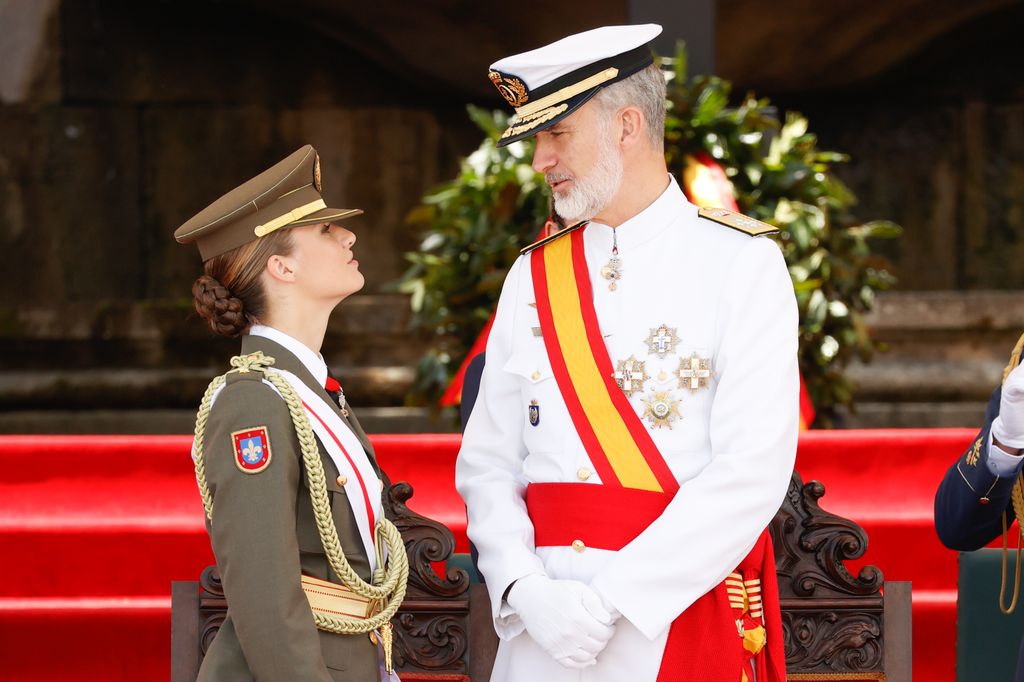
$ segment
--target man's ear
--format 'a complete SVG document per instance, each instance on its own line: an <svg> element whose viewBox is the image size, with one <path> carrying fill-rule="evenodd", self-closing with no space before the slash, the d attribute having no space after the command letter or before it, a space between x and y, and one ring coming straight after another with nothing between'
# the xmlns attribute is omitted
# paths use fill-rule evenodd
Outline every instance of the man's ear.
<svg viewBox="0 0 1024 682"><path fill-rule="evenodd" d="M629 106L620 111L621 128L620 143L624 146L635 146L641 141L644 135L644 129L646 124L643 115L637 107Z"/></svg>
<svg viewBox="0 0 1024 682"><path fill-rule="evenodd" d="M267 260L266 271L269 276L276 280L284 282L290 282L295 280L294 264L291 259L286 257L274 254Z"/></svg>

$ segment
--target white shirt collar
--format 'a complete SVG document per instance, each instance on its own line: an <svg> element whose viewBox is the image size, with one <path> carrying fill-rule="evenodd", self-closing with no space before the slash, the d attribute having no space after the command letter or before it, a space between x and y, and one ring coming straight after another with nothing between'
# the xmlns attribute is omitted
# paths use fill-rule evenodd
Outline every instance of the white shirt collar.
<svg viewBox="0 0 1024 682"><path fill-rule="evenodd" d="M622 223L615 231L615 237L620 251L631 250L657 237L666 228L679 218L688 206L692 211L697 211L686 199L675 178L669 173L669 184L656 200L636 215ZM598 222L591 222L586 229L596 241L599 248L611 248L613 228Z"/></svg>
<svg viewBox="0 0 1024 682"><path fill-rule="evenodd" d="M249 334L266 338L279 344L292 353L310 373L320 386L324 386L328 375L328 369L322 355L313 351L301 342L280 330L264 325L254 325L249 329Z"/></svg>

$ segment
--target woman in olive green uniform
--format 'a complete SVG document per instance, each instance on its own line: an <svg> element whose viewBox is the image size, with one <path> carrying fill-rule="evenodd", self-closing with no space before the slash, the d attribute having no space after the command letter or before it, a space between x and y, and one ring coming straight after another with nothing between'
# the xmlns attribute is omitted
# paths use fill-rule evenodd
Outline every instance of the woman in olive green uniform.
<svg viewBox="0 0 1024 682"><path fill-rule="evenodd" d="M390 619L404 595L408 566L399 533L383 516L381 505L382 479L370 444L319 352L332 310L365 283L352 250L356 237L337 222L362 211L328 208L321 196L319 161L314 148L307 146L211 204L174 233L179 243L197 243L206 271L193 285L194 306L216 334L242 338L241 355L232 360L233 370L211 382L197 417L194 458L210 536L228 605L227 617L204 657L199 680L341 680L367 682L390 678Z"/></svg>

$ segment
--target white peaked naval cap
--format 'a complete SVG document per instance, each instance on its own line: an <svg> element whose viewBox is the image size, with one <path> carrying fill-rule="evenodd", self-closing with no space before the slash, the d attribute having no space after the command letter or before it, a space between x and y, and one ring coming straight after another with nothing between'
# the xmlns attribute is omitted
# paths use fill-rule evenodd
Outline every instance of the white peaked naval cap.
<svg viewBox="0 0 1024 682"><path fill-rule="evenodd" d="M540 48L504 58L491 65L489 77L500 93L515 109L516 115L499 142L500 146L525 138L553 125L579 108L602 88L630 76L651 64L653 59L649 43L663 31L657 23L601 27L572 35Z"/></svg>

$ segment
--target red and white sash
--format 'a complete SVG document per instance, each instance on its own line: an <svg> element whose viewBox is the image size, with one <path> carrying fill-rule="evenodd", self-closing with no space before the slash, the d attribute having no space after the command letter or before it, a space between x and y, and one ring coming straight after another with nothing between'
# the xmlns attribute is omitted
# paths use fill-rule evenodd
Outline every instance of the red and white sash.
<svg viewBox="0 0 1024 682"><path fill-rule="evenodd" d="M314 432L342 476L346 479L344 486L347 498L355 518L364 549L369 561L371 573L376 567L376 554L374 540L376 522L381 514L381 498L377 475L357 436L330 405L293 373L268 367L264 372L275 372L286 380L301 400ZM263 382L277 392L277 388L265 378ZM219 394L222 386L212 398L211 407Z"/></svg>

